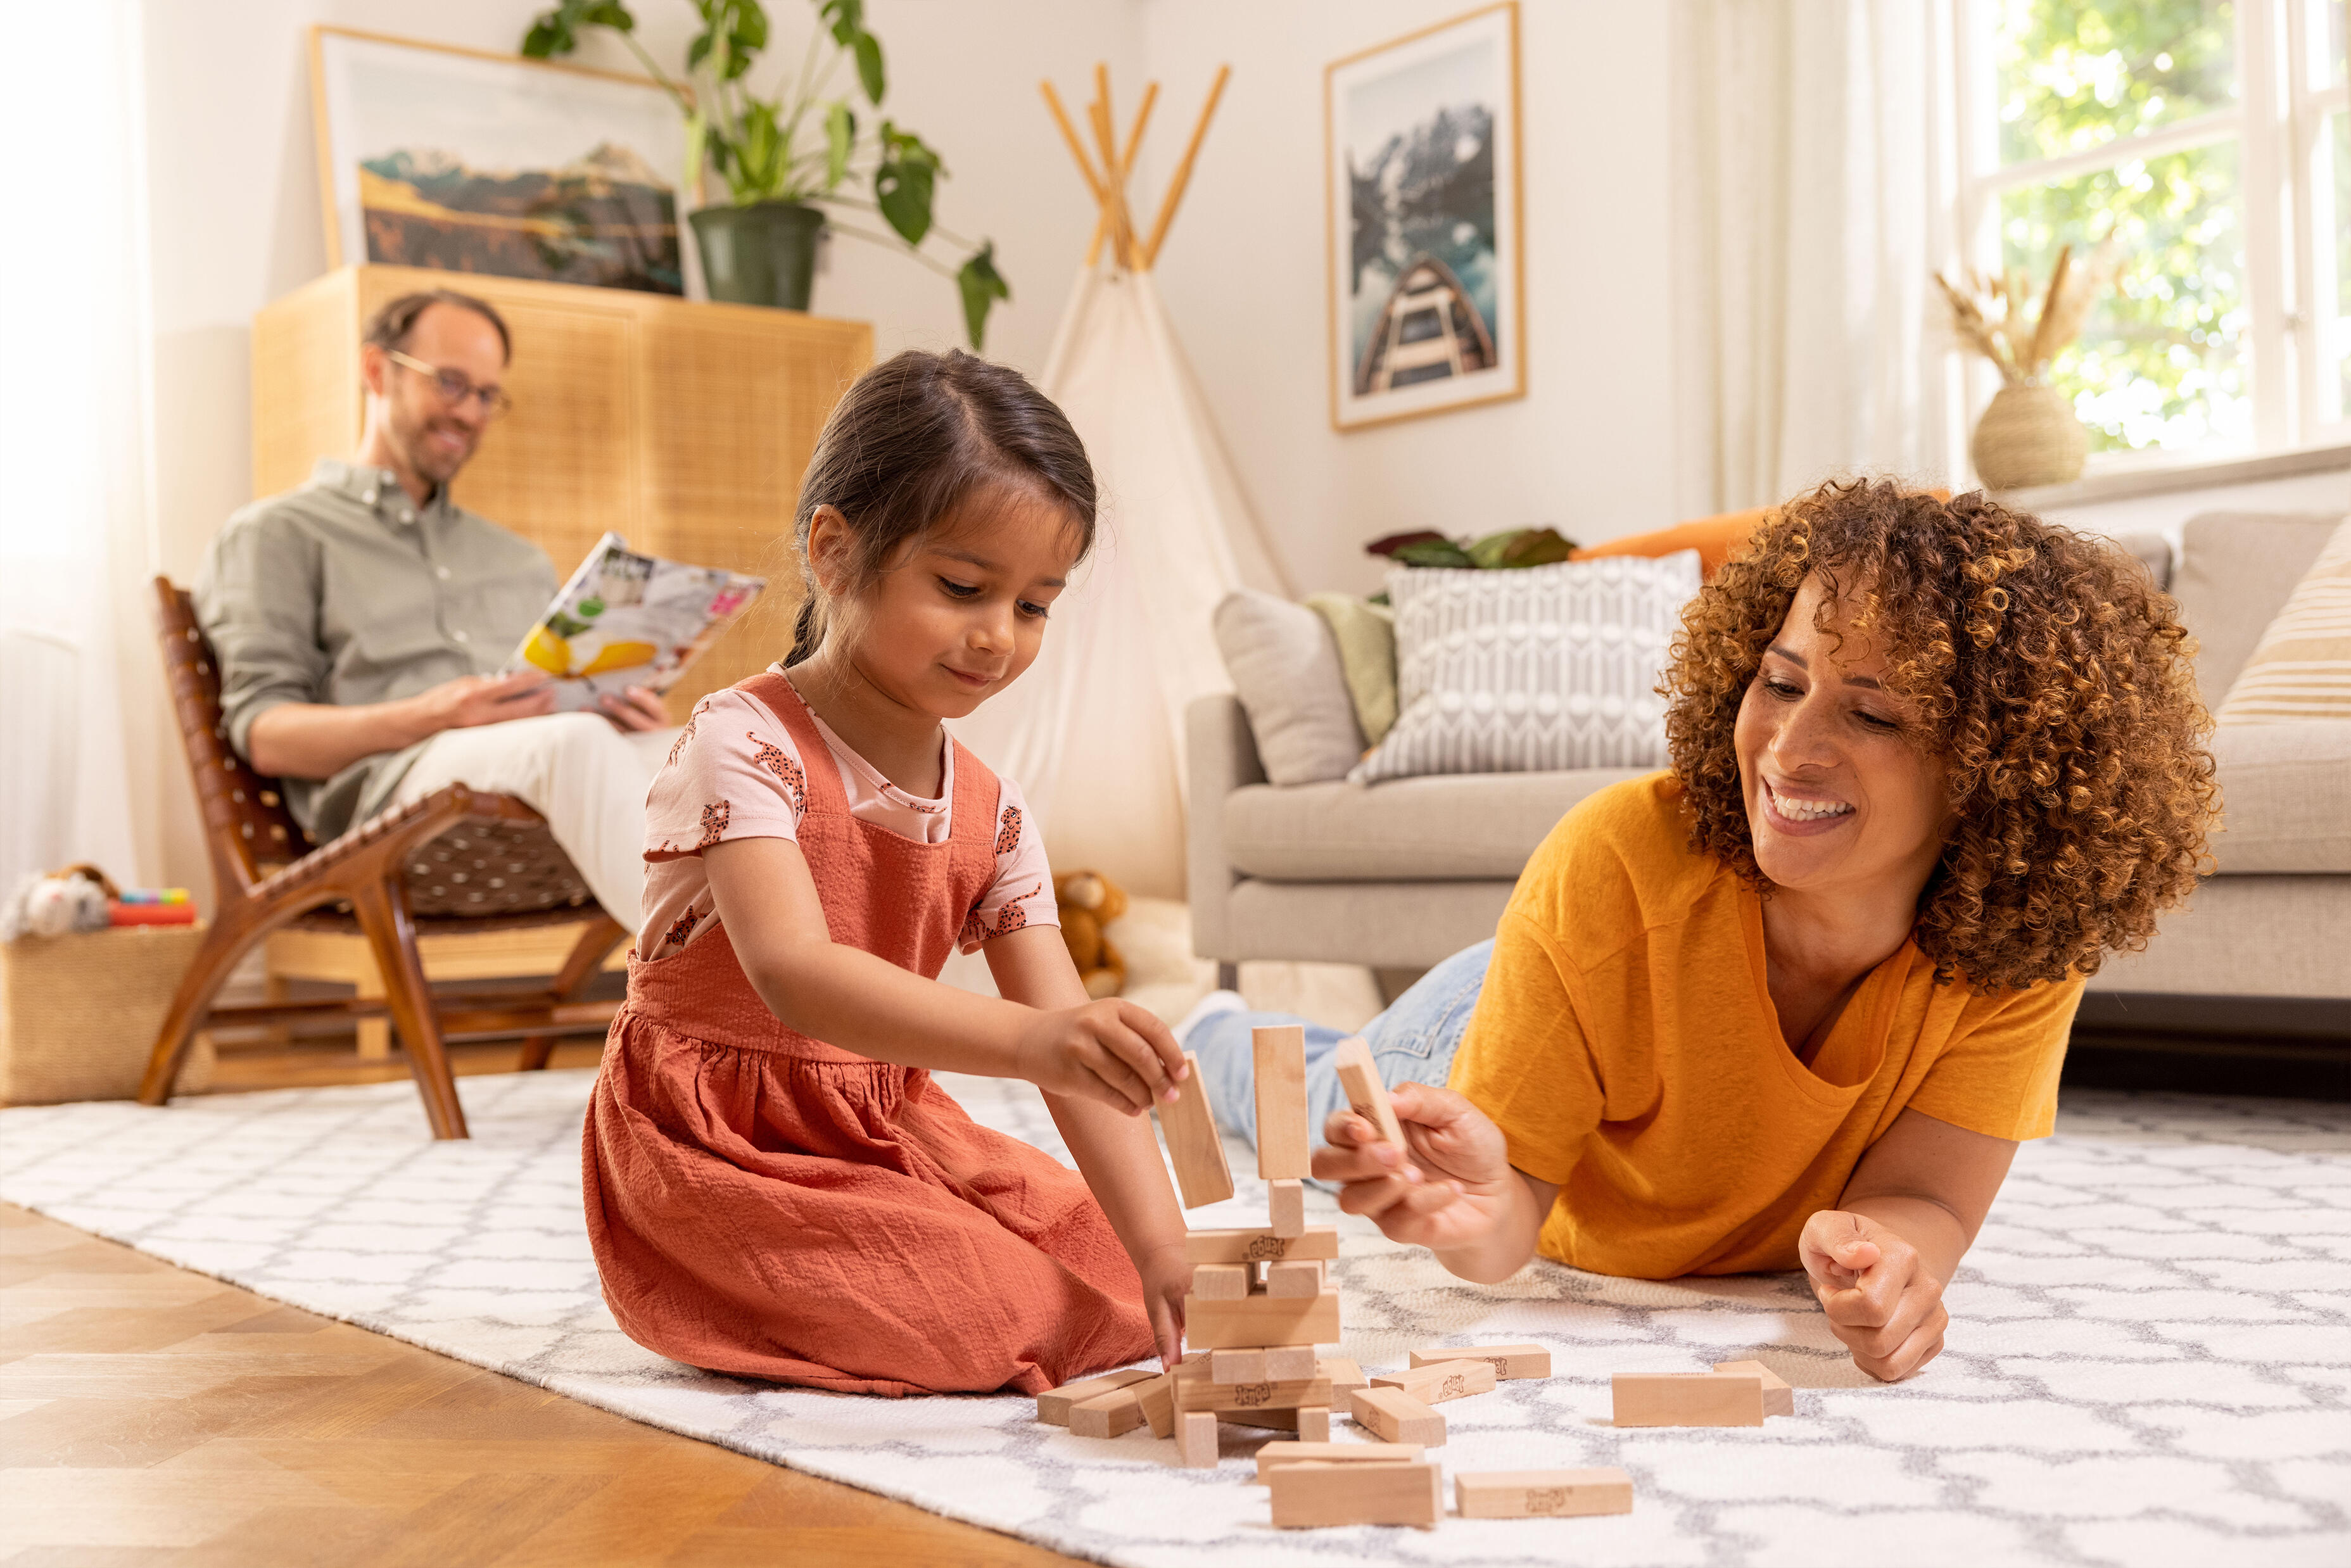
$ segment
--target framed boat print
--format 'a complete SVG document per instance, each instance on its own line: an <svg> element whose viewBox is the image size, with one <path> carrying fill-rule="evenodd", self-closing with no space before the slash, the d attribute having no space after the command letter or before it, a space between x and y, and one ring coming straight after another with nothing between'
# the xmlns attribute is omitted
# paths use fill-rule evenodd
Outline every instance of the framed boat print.
<svg viewBox="0 0 2351 1568"><path fill-rule="evenodd" d="M1324 91L1332 422L1342 431L1525 395L1523 273L1517 4L1507 0L1334 62L1326 68Z"/></svg>
<svg viewBox="0 0 2351 1568"><path fill-rule="evenodd" d="M684 118L667 91L649 78L318 26L311 30L312 82L329 267L372 262L683 295L686 283L677 186L684 158Z"/></svg>

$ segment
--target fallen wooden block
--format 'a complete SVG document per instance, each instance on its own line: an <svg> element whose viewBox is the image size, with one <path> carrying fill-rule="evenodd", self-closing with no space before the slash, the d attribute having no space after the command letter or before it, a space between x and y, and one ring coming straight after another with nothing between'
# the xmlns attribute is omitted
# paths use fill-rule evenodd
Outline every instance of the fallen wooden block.
<svg viewBox="0 0 2351 1568"><path fill-rule="evenodd" d="M1338 1257L1337 1232L1335 1226L1310 1227L1295 1237L1279 1237L1266 1228L1208 1228L1188 1230L1186 1236L1186 1260L1194 1264L1265 1262L1290 1260L1334 1260Z"/></svg>
<svg viewBox="0 0 2351 1568"><path fill-rule="evenodd" d="M1421 1460L1373 1464L1341 1464L1310 1461L1279 1467L1265 1478L1271 1500L1271 1521L1276 1528L1311 1528L1363 1524L1407 1525L1434 1529L1442 1512L1441 1468L1433 1462Z"/></svg>
<svg viewBox="0 0 2351 1568"><path fill-rule="evenodd" d="M1270 1228L1277 1238L1286 1239L1302 1236L1305 1228L1302 1181L1293 1179L1277 1179L1268 1182L1269 1196Z"/></svg>
<svg viewBox="0 0 2351 1568"><path fill-rule="evenodd" d="M1145 1418L1140 1401L1139 1385L1124 1386L1072 1406L1069 1414L1069 1428L1074 1436L1102 1438L1114 1437L1144 1424Z"/></svg>
<svg viewBox="0 0 2351 1568"><path fill-rule="evenodd" d="M1183 1411L1209 1410L1219 1414L1271 1408L1292 1409L1307 1406L1330 1406L1335 1395L1327 1380L1316 1378L1280 1383L1270 1381L1228 1384L1202 1380L1178 1381L1176 1391L1176 1408Z"/></svg>
<svg viewBox="0 0 2351 1568"><path fill-rule="evenodd" d="M1295 1381L1324 1375L1312 1345L1266 1346L1266 1375L1276 1381Z"/></svg>
<svg viewBox="0 0 2351 1568"><path fill-rule="evenodd" d="M1327 1291L1313 1300L1253 1296L1238 1301L1205 1301L1193 1295L1186 1298L1186 1339L1192 1348L1212 1350L1228 1347L1335 1343L1341 1338L1339 1300L1336 1291Z"/></svg>
<svg viewBox="0 0 2351 1568"><path fill-rule="evenodd" d="M1786 1382L1773 1374L1759 1361L1743 1360L1713 1364L1713 1371L1718 1374L1757 1374L1762 1380L1765 1416L1793 1416L1792 1388Z"/></svg>
<svg viewBox="0 0 2351 1568"><path fill-rule="evenodd" d="M1444 1361L1484 1360L1493 1366L1499 1381L1549 1378L1552 1375L1552 1355L1549 1350L1535 1344L1510 1344L1505 1345L1434 1346L1415 1350L1409 1353L1409 1365L1418 1367Z"/></svg>
<svg viewBox="0 0 2351 1568"><path fill-rule="evenodd" d="M1708 1374L1614 1375L1612 1378L1614 1424L1618 1427L1762 1426L1763 1389L1761 1378L1751 1374Z"/></svg>
<svg viewBox="0 0 2351 1568"><path fill-rule="evenodd" d="M1133 1386L1144 1419L1155 1437L1165 1439L1175 1435L1176 1412L1175 1401L1176 1375L1170 1372Z"/></svg>
<svg viewBox="0 0 2351 1568"><path fill-rule="evenodd" d="M1625 1513L1633 1511L1633 1486L1629 1475L1619 1468L1516 1471L1461 1472L1456 1475L1457 1507L1461 1517L1488 1519L1553 1517Z"/></svg>
<svg viewBox="0 0 2351 1568"><path fill-rule="evenodd" d="M1326 1443L1331 1440L1331 1406L1327 1403L1319 1405L1302 1405L1295 1410L1295 1428L1301 1440Z"/></svg>
<svg viewBox="0 0 2351 1568"><path fill-rule="evenodd" d="M1494 1390L1497 1380L1492 1366L1485 1362L1462 1361L1437 1364L1403 1372L1375 1375L1370 1379L1370 1387L1389 1386L1398 1388L1426 1404L1433 1405Z"/></svg>
<svg viewBox="0 0 2351 1568"><path fill-rule="evenodd" d="M1178 1100L1155 1107L1186 1207L1197 1207L1231 1197L1235 1190L1209 1101L1205 1079L1194 1052L1184 1056L1190 1073L1177 1085Z"/></svg>
<svg viewBox="0 0 2351 1568"><path fill-rule="evenodd" d="M1255 1455L1259 1483L1272 1470L1292 1463L1308 1462L1392 1464L1420 1461L1425 1451L1416 1445L1404 1445L1277 1440L1264 1444Z"/></svg>
<svg viewBox="0 0 2351 1568"><path fill-rule="evenodd" d="M1395 1388L1374 1386L1348 1391L1348 1409L1354 1421L1384 1441L1395 1443L1417 1443L1426 1447L1443 1446L1447 1440L1446 1418L1425 1403Z"/></svg>
<svg viewBox="0 0 2351 1568"><path fill-rule="evenodd" d="M1208 1381L1217 1384L1257 1383L1269 1380L1271 1375L1265 1347L1228 1347L1208 1352Z"/></svg>
<svg viewBox="0 0 2351 1568"><path fill-rule="evenodd" d="M1304 1040L1302 1026L1262 1026L1252 1030L1258 1167L1259 1176L1269 1179L1303 1177L1310 1174L1310 1134L1305 1082Z"/></svg>
<svg viewBox="0 0 2351 1568"><path fill-rule="evenodd" d="M1266 1295L1280 1298L1301 1298L1319 1295L1327 1285L1323 1262L1311 1260L1292 1261L1285 1260L1266 1265Z"/></svg>
<svg viewBox="0 0 2351 1568"><path fill-rule="evenodd" d="M1333 1357L1321 1359L1317 1364L1318 1375L1327 1378L1332 1382L1336 1391L1368 1386L1368 1379L1352 1359Z"/></svg>
<svg viewBox="0 0 2351 1568"><path fill-rule="evenodd" d="M1353 1113L1372 1122L1382 1137L1409 1157L1410 1151L1391 1103L1390 1096L1366 1043L1355 1036L1341 1040L1333 1051L1337 1075Z"/></svg>
<svg viewBox="0 0 2351 1568"><path fill-rule="evenodd" d="M1132 1368L1071 1383L1040 1395L1038 1401L1038 1419L1045 1423L1066 1427L1070 1424L1070 1414L1074 1406L1121 1388L1150 1379L1153 1375L1145 1371Z"/></svg>
<svg viewBox="0 0 2351 1568"><path fill-rule="evenodd" d="M1243 1264L1199 1264L1194 1266L1190 1292L1203 1299L1218 1300L1239 1300L1249 1294L1249 1266Z"/></svg>
<svg viewBox="0 0 2351 1568"><path fill-rule="evenodd" d="M1216 1416L1207 1412L1181 1413L1176 1416L1175 1432L1179 1466L1186 1468L1214 1468L1217 1461L1218 1452L1217 1421Z"/></svg>

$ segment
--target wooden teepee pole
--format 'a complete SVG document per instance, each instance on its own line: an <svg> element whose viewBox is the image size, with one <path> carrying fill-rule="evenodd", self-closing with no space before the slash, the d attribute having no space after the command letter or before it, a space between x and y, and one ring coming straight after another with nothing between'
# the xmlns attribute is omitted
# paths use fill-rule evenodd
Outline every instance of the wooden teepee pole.
<svg viewBox="0 0 2351 1568"><path fill-rule="evenodd" d="M1106 172L1105 211L1114 258L1122 267L1132 269L1135 264L1135 246L1132 221L1125 200L1123 170L1117 152L1107 67L1099 62L1095 68L1096 98L1089 107L1100 155Z"/></svg>
<svg viewBox="0 0 2351 1568"><path fill-rule="evenodd" d="M1159 89L1155 82L1147 83L1145 92L1132 127L1126 145L1119 159L1118 168L1123 188L1125 179L1131 176L1141 141L1155 103ZM1099 214L1085 254L1085 265L1092 268L1098 260L1102 246L1109 228L1109 212L1106 205Z"/></svg>
<svg viewBox="0 0 2351 1568"><path fill-rule="evenodd" d="M1147 240L1141 248L1138 265L1145 270L1152 266L1187 186L1196 158L1230 74L1230 65L1220 66L1194 132L1179 163Z"/></svg>
<svg viewBox="0 0 2351 1568"><path fill-rule="evenodd" d="M1088 156L1072 123L1050 79L1040 82L1040 91L1090 190L1099 204L1106 199L1103 183L1094 172Z"/></svg>

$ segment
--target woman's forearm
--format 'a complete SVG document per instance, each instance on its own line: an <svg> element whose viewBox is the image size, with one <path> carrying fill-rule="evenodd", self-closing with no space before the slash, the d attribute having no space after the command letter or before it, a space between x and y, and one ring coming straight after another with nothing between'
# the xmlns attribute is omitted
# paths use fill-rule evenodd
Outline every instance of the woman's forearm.
<svg viewBox="0 0 2351 1568"><path fill-rule="evenodd" d="M1959 1217L1939 1202L1915 1196L1887 1194L1848 1197L1841 1206L1844 1211L1863 1215L1890 1228L1916 1251L1923 1267L1939 1282L1949 1284L1970 1243L1970 1236Z"/></svg>
<svg viewBox="0 0 2351 1568"><path fill-rule="evenodd" d="M1552 1206L1558 1189L1511 1167L1507 1176L1494 1186L1494 1222L1490 1229L1474 1243L1436 1252L1440 1262L1455 1276L1478 1283L1495 1283L1512 1276L1534 1256L1542 1226Z"/></svg>

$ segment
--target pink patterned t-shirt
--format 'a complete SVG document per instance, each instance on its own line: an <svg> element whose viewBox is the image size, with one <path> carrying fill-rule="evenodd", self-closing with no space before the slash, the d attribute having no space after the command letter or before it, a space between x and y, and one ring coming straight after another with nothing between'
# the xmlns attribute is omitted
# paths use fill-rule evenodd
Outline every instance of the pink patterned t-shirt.
<svg viewBox="0 0 2351 1568"><path fill-rule="evenodd" d="M759 837L795 840L807 793L803 759L789 731L758 700L732 688L712 694L699 702L648 790L644 909L634 948L642 960L653 961L674 956L718 924L701 851L726 840ZM958 937L961 950L968 953L991 938L1030 925L1059 926L1048 861L1015 781L999 775L995 878ZM954 751L945 739L940 798L924 800L898 789L849 747L811 710L810 716L826 745L854 817L920 842L941 843L950 836Z"/></svg>

